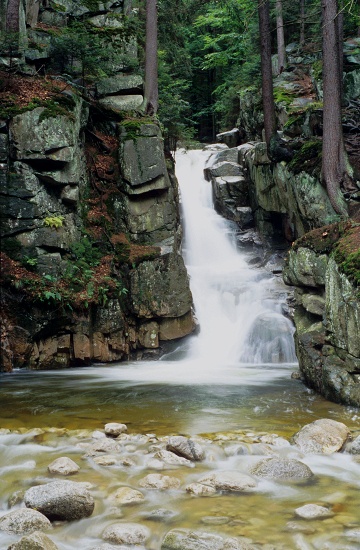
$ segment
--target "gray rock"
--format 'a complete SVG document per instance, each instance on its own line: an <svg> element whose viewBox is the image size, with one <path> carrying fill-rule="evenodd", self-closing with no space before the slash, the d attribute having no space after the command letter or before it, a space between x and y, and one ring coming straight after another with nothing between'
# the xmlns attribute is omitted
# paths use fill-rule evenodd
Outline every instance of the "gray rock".
<svg viewBox="0 0 360 550"><path fill-rule="evenodd" d="M360 455L360 435L359 435L352 441L346 444L345 448L345 452L356 455Z"/></svg>
<svg viewBox="0 0 360 550"><path fill-rule="evenodd" d="M7 550L58 550L58 548L54 542L42 532L35 532L23 537L17 542L9 546Z"/></svg>
<svg viewBox="0 0 360 550"><path fill-rule="evenodd" d="M350 434L348 428L342 423L329 419L319 419L305 426L293 436L293 440L296 446L304 453L312 453L331 454L338 451L342 448Z"/></svg>
<svg viewBox="0 0 360 550"><path fill-rule="evenodd" d="M242 492L252 491L257 486L257 482L251 477L236 471L229 471L222 471L210 473L203 476L198 480L198 483L209 486L221 491Z"/></svg>
<svg viewBox="0 0 360 550"><path fill-rule="evenodd" d="M144 495L140 491L133 489L129 487L120 487L111 497L111 499L116 501L115 502L120 505L136 504L144 501L145 499Z"/></svg>
<svg viewBox="0 0 360 550"><path fill-rule="evenodd" d="M87 517L91 515L94 509L94 501L88 490L84 488L83 484L70 481L56 481L47 484L33 487L26 491L24 498L25 504L28 508L34 508L42 513L50 519L66 520L70 521Z"/></svg>
<svg viewBox="0 0 360 550"><path fill-rule="evenodd" d="M30 510L26 508L20 508L3 515L0 519L0 531L4 531L8 533L20 534L21 535L34 532L40 530L45 530L51 528L51 524L48 518L39 511L35 510Z"/></svg>
<svg viewBox="0 0 360 550"><path fill-rule="evenodd" d="M238 177L243 175L242 169L238 163L226 161L222 161L214 165L208 169L211 177Z"/></svg>
<svg viewBox="0 0 360 550"><path fill-rule="evenodd" d="M119 74L112 77L107 78L103 79L96 83L96 89L98 96L104 96L112 94L116 94L119 92L133 91L137 91L141 93L143 85L143 81L141 75L135 75Z"/></svg>
<svg viewBox="0 0 360 550"><path fill-rule="evenodd" d="M80 466L77 465L74 461L67 457L59 457L50 464L49 463L48 469L50 473L64 475L64 476L76 474L80 470Z"/></svg>
<svg viewBox="0 0 360 550"><path fill-rule="evenodd" d="M151 511L151 512L144 514L144 518L149 521L152 521L164 523L171 522L178 514L178 513L171 510L160 508L161 509L156 509Z"/></svg>
<svg viewBox="0 0 360 550"><path fill-rule="evenodd" d="M144 488L149 489L167 490L172 489L176 489L180 487L180 479L174 477L155 473L153 474L149 474L144 478L139 481L139 485Z"/></svg>
<svg viewBox="0 0 360 550"><path fill-rule="evenodd" d="M308 504L295 509L295 515L303 519L323 519L333 517L334 513L326 507L313 504Z"/></svg>
<svg viewBox="0 0 360 550"><path fill-rule="evenodd" d="M205 452L201 446L196 442L191 439L181 436L173 436L169 438L166 447L166 449L189 460L196 461L202 461L205 457Z"/></svg>
<svg viewBox="0 0 360 550"><path fill-rule="evenodd" d="M211 496L215 494L216 494L216 490L215 487L214 487L200 483L192 483L186 486L186 492L187 492L195 496Z"/></svg>
<svg viewBox="0 0 360 550"><path fill-rule="evenodd" d="M223 538L217 535L201 532L197 532L184 529L175 529L166 533L161 545L161 550L222 550L224 542Z"/></svg>
<svg viewBox="0 0 360 550"><path fill-rule="evenodd" d="M100 99L99 102L105 108L117 111L130 111L138 109L142 105L143 99L143 95L113 95Z"/></svg>
<svg viewBox="0 0 360 550"><path fill-rule="evenodd" d="M127 431L127 426L124 424L111 422L113 423L109 423L105 424L104 430L106 435L109 436L116 437L122 433L123 433Z"/></svg>
<svg viewBox="0 0 360 550"><path fill-rule="evenodd" d="M105 528L101 536L106 540L115 544L137 545L141 544L147 540L150 534L149 529L139 524L135 523L115 523Z"/></svg>
<svg viewBox="0 0 360 550"><path fill-rule="evenodd" d="M257 476L268 479L274 479L288 481L306 481L313 477L313 473L309 467L300 461L293 459L286 459L278 457L264 459L255 464L251 469L251 473Z"/></svg>
<svg viewBox="0 0 360 550"><path fill-rule="evenodd" d="M155 452L154 458L160 460L166 464L179 467L182 466L190 467L194 467L194 465L191 461L187 459L182 456L179 456L173 452L165 450L163 450L156 453Z"/></svg>
<svg viewBox="0 0 360 550"><path fill-rule="evenodd" d="M226 145L231 148L237 146L240 140L240 133L238 128L233 128L232 130L220 133L216 135L216 136L218 142L226 144Z"/></svg>

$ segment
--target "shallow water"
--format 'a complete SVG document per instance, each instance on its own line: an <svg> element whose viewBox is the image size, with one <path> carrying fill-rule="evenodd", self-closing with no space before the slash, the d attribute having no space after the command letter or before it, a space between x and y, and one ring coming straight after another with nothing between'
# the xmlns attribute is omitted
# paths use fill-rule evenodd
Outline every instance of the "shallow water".
<svg viewBox="0 0 360 550"><path fill-rule="evenodd" d="M211 208L208 185L200 179L205 154L196 152L178 160L178 173L182 181L182 200L185 213L185 252L200 329L199 335L187 338L159 361L104 365L50 372L19 371L0 375L0 428L10 428L12 433L0 433L0 516L9 511L9 500L20 490L20 498L11 501L13 507L23 506L21 492L34 485L61 477L48 474L47 467L57 456L69 456L82 467L72 480L89 482L96 504L94 513L90 518L65 524L57 523L49 534L61 550L77 549L90 550L99 544L104 527L116 521L139 523L148 527L151 534L146 545L147 550L159 550L165 533L173 528L184 528L232 537L246 537L264 549L360 549L360 462L354 457L340 452L330 456L303 455L293 446L278 446L270 433L289 439L300 427L319 418L329 418L346 423L355 437L360 433L360 410L328 402L290 377L296 367L292 337L293 327L282 313L286 299L286 288L267 268L249 268L250 253L239 252L234 244L231 225L215 215ZM246 494L219 493L211 497L191 497L184 488L206 472L216 470L235 470L247 473L252 464L264 457L255 454L252 444L270 442L268 452L303 460L315 474L314 481L304 485L260 480L256 491ZM115 505L111 496L121 485L139 489L139 482L145 475L159 471L148 463L166 443L163 436L181 434L199 438L206 451L206 460L190 468L164 465L160 473L177 477L181 481L180 489L168 491L144 490L145 503L128 506ZM83 454L93 441L92 430L100 430L110 421L127 423L129 435L121 437L114 465L104 467ZM306 503L323 504L332 509L334 516L325 520L295 521L294 509ZM155 521L147 516L160 508L175 512L172 520ZM0 532L0 547L5 549L20 536ZM185 212L188 199L191 211L194 203L203 203L204 213ZM248 454L236 454L239 445L245 446ZM32 428L43 428L41 432L21 433ZM200 230L198 221L204 219L205 231Z"/></svg>

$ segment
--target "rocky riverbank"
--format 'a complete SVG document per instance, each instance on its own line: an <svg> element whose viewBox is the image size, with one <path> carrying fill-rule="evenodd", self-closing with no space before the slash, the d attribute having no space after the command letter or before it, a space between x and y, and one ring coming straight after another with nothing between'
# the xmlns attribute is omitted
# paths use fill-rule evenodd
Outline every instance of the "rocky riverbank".
<svg viewBox="0 0 360 550"><path fill-rule="evenodd" d="M360 526L358 514L360 467L360 432L352 432L342 423L329 419L320 419L303 427L289 440L275 434L241 431L203 435L191 438L177 435L158 437L154 434L130 434L125 424L110 422L101 430L32 429L0 430L0 469L3 481L1 492L0 542L2 547L11 550L60 550L77 547L94 550L112 550L130 547L167 550L263 550L297 548L357 548L360 542Z"/></svg>

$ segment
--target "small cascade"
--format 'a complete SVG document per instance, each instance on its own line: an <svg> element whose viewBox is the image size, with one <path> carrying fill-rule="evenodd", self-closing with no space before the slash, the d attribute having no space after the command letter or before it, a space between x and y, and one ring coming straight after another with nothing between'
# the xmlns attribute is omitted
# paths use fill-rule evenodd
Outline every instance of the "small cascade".
<svg viewBox="0 0 360 550"><path fill-rule="evenodd" d="M184 229L184 257L190 277L190 282L196 313L200 328L199 335L193 339L189 359L205 360L207 364L225 363L262 364L292 363L296 362L293 339L294 326L281 312L281 305L276 298L277 278L266 270L252 267L246 262L246 257L236 246L233 224L219 216L213 208L211 185L203 179L203 168L210 152L196 151L178 153L176 171L180 186Z"/></svg>

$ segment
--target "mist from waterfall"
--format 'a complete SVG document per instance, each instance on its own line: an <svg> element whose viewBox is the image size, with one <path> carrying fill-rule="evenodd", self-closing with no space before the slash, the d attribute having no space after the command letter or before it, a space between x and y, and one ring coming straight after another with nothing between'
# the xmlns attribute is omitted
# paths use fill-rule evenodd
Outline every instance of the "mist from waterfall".
<svg viewBox="0 0 360 550"><path fill-rule="evenodd" d="M278 279L269 271L249 266L246 260L246 254L239 251L234 236L234 225L216 213L212 204L211 183L204 181L203 168L210 153L203 151L181 151L177 154L176 171L180 186L184 234L184 258L189 274L196 315L200 328L198 336L192 339L188 359L205 360L207 364L233 363L258 364L296 363L293 339L294 328L290 320L281 313L282 304L279 302Z"/></svg>

